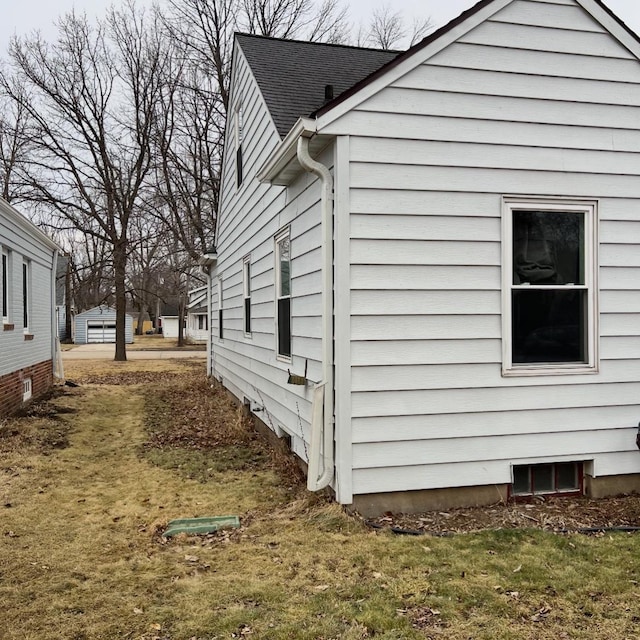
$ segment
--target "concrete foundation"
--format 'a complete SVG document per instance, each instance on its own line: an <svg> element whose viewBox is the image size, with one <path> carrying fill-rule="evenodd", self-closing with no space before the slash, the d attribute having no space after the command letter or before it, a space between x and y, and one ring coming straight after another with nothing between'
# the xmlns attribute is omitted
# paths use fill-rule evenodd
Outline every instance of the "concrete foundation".
<svg viewBox="0 0 640 640"><path fill-rule="evenodd" d="M606 476L596 478L586 475L584 476L585 493L588 497L597 498L601 498L633 493L640 493L640 474L626 474L628 475Z"/></svg>
<svg viewBox="0 0 640 640"><path fill-rule="evenodd" d="M399 513L418 513L430 511L443 511L447 509L488 505L507 501L509 485L497 485L398 492L394 492L354 496L354 503L348 507L364 517L378 517L386 512Z"/></svg>

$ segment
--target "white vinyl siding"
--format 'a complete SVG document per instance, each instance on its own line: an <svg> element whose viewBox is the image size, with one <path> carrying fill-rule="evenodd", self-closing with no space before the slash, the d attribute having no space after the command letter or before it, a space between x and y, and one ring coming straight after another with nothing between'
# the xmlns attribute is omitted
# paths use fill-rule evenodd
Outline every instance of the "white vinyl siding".
<svg viewBox="0 0 640 640"><path fill-rule="evenodd" d="M6 304L6 316L3 308L3 321L15 327L11 330L0 330L0 375L4 375L52 359L53 306L55 302L52 298L52 275L54 251L52 243L48 243L24 221L17 222L22 216L5 203L0 203L0 247L8 265L6 271L2 273L3 285L7 289ZM23 328L23 263L27 263L31 281L29 319L29 332L33 335L33 339L25 340Z"/></svg>
<svg viewBox="0 0 640 640"><path fill-rule="evenodd" d="M640 364L640 202L637 186L640 175L640 131L636 113L640 104L640 67L635 57L575 2L517 1L328 126L324 133L349 136L351 297L351 424L353 431L353 490L355 494L449 487L511 483L511 466L552 462L591 461L587 472L599 475L638 472L635 436L640 409L638 371ZM599 312L594 318L600 368L596 374L502 377L502 196L513 194L598 201Z"/></svg>
<svg viewBox="0 0 640 640"><path fill-rule="evenodd" d="M287 385L288 371L304 373L306 361L308 380L321 380L321 279L320 190L315 177L303 174L287 189L260 184L254 176L281 140L241 50L236 49L233 67L230 113L234 113L237 104L242 100L243 185L236 189L234 129L229 128L222 171L220 205L216 236L217 264L213 272L212 285L213 320L211 325L213 374L240 400L248 399L252 407L261 409L255 414L277 433L287 432L291 437L292 450L305 460L309 442L312 393L311 386ZM277 358L276 305L275 235L284 228L290 228L291 286L291 359ZM251 340L245 334L245 294L243 260L250 252ZM219 303L218 277L224 273L224 343L218 340L217 311ZM333 150L328 148L322 159L330 165L333 159Z"/></svg>

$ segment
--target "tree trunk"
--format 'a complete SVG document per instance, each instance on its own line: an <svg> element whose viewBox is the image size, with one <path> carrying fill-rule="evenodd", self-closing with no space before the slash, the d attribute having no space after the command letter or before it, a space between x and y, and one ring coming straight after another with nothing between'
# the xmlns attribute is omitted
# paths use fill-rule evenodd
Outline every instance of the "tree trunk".
<svg viewBox="0 0 640 640"><path fill-rule="evenodd" d="M119 239L114 245L113 259L114 263L115 289L116 317L116 338L115 361L127 361L126 350L126 285L125 281L126 273L127 252L126 251L127 243L125 239Z"/></svg>
<svg viewBox="0 0 640 640"><path fill-rule="evenodd" d="M185 309L186 305L183 293L181 293L179 297L178 314L178 340L177 347L183 347L185 343L184 328Z"/></svg>
<svg viewBox="0 0 640 640"><path fill-rule="evenodd" d="M71 272L71 262L70 258L67 262L67 266L65 276L65 328L66 342L72 342L72 295Z"/></svg>

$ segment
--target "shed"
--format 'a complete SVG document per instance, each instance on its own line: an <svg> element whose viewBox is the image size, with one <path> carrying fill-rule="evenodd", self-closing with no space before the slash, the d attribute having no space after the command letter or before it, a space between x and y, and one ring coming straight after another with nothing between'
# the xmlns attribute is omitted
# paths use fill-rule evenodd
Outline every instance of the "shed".
<svg viewBox="0 0 640 640"><path fill-rule="evenodd" d="M75 336L74 340L76 344L99 343L115 343L116 337L116 310L111 307L101 305L76 315L74 320L75 328ZM133 343L133 319L131 315L126 314L125 319L125 343Z"/></svg>
<svg viewBox="0 0 640 640"><path fill-rule="evenodd" d="M203 258L209 274L211 311L209 371L266 425L286 437L294 452L307 463L309 488L332 487L337 500L366 514L491 503L501 498L578 493L600 496L640 490L640 454L636 446L640 403L640 39L599 0L483 0L402 54L236 35L214 255Z"/></svg>

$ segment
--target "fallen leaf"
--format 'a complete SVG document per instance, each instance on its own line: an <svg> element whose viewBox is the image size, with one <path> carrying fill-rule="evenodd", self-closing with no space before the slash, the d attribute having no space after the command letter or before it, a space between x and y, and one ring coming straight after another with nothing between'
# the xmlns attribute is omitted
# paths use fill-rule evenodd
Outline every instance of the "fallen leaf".
<svg viewBox="0 0 640 640"><path fill-rule="evenodd" d="M185 558L184 556L185 561L192 563L196 563L199 561L199 557L194 555L185 555Z"/></svg>
<svg viewBox="0 0 640 640"><path fill-rule="evenodd" d="M522 565L520 565L515 569L514 568L513 573L517 573L521 571L522 569Z"/></svg>
<svg viewBox="0 0 640 640"><path fill-rule="evenodd" d="M316 591L321 591L319 592L325 591L329 589L329 585L318 585L314 587L315 592Z"/></svg>
<svg viewBox="0 0 640 640"><path fill-rule="evenodd" d="M142 614L143 612L143 610L139 608L134 608L133 611L136 614Z"/></svg>

